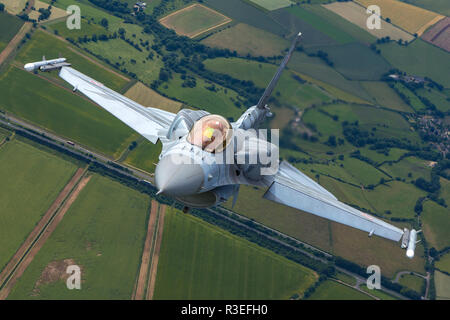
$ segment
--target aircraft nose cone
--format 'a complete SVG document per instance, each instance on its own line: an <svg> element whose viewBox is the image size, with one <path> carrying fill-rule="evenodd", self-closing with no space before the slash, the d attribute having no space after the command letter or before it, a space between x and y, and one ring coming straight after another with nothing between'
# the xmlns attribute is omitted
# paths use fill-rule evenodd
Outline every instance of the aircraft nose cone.
<svg viewBox="0 0 450 320"><path fill-rule="evenodd" d="M204 179L204 173L201 165L192 163L191 162L189 157L181 155L172 155L172 154L162 158L157 165L155 172L155 182L158 189L163 193L174 196L183 196L195 194L199 190L203 183Z"/></svg>

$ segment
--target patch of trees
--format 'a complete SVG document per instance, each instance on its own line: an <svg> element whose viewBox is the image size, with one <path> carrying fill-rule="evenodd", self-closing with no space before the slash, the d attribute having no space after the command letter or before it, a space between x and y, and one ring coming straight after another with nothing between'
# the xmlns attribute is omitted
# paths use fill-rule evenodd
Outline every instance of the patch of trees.
<svg viewBox="0 0 450 320"><path fill-rule="evenodd" d="M89 0L89 2L93 3L93 4L105 9L114 13L121 13L125 14L127 13L131 13L130 7L129 9L128 7L128 3L115 0Z"/></svg>
<svg viewBox="0 0 450 320"><path fill-rule="evenodd" d="M319 50L315 53L308 53L306 54L310 57L317 57L323 61L328 65L333 68L334 64L330 59L327 53L321 50Z"/></svg>
<svg viewBox="0 0 450 320"><path fill-rule="evenodd" d="M4 12L5 6L3 3L0 3L0 12Z"/></svg>

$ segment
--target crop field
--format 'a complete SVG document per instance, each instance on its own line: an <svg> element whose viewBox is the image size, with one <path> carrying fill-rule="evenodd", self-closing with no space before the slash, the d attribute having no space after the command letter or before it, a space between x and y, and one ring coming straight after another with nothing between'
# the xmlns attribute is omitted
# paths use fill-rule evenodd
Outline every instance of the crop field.
<svg viewBox="0 0 450 320"><path fill-rule="evenodd" d="M3 3L5 6L5 10L9 13L13 15L17 15L18 14L25 8L27 1L28 0L0 0L0 3Z"/></svg>
<svg viewBox="0 0 450 320"><path fill-rule="evenodd" d="M275 254L272 252L231 234L190 215L185 215L169 207L166 214L154 299L287 299L295 293L301 295L316 279L316 274L311 270Z"/></svg>
<svg viewBox="0 0 450 320"><path fill-rule="evenodd" d="M277 23L269 16L253 5L240 0L229 0L225 1L221 0L204 0L203 3L229 17L235 21L245 23L257 28L270 32L279 36L284 36L289 32L287 30Z"/></svg>
<svg viewBox="0 0 450 320"><path fill-rule="evenodd" d="M413 92L403 84L399 82L395 82L397 83L394 83L394 88L398 91L404 95L409 99L409 103L412 108L416 111L422 111L426 109L426 107L420 99L416 96L414 92Z"/></svg>
<svg viewBox="0 0 450 320"><path fill-rule="evenodd" d="M443 15L450 16L450 8L448 5L448 1L446 0L402 0L402 1L422 8L439 13Z"/></svg>
<svg viewBox="0 0 450 320"><path fill-rule="evenodd" d="M17 33L20 29L24 23L22 20L15 16L13 16L3 12L0 12L0 52L5 48L10 41Z"/></svg>
<svg viewBox="0 0 450 320"><path fill-rule="evenodd" d="M283 50L287 48L289 44L288 41L274 34L243 23L239 23L235 25L213 34L200 42L211 47L225 48L236 52L241 55L245 55L249 54L253 56L275 56L280 55Z"/></svg>
<svg viewBox="0 0 450 320"><path fill-rule="evenodd" d="M19 53L16 60L24 64L30 62L42 60L42 56L45 55L47 59L57 58L60 55L66 58L80 71L100 82L112 89L118 91L128 82L127 80L114 74L100 64L94 63L95 59L91 61L83 55L78 54L78 49L73 48L75 47L40 30L35 32L31 40L29 40ZM50 74L57 78L57 73Z"/></svg>
<svg viewBox="0 0 450 320"><path fill-rule="evenodd" d="M446 253L446 254L440 257L438 262L437 260L435 263L435 266L441 270L446 272L450 273L450 253Z"/></svg>
<svg viewBox="0 0 450 320"><path fill-rule="evenodd" d="M416 157L408 157L403 159L399 162L391 164L392 165L386 164L380 167L394 178L398 177L403 178L409 180L415 180L420 177L421 177L427 180L430 180L431 167L428 165L427 161L420 159Z"/></svg>
<svg viewBox="0 0 450 320"><path fill-rule="evenodd" d="M401 70L405 71L409 74L413 74L419 76L426 76L441 84L446 88L450 88L450 79L445 72L441 70L450 70L450 64L449 53L433 46L420 39L414 40L414 42L407 46L400 46L395 43L384 44L379 47L381 50L381 54L388 60L390 64Z"/></svg>
<svg viewBox="0 0 450 320"><path fill-rule="evenodd" d="M371 50L365 45L358 43L351 43L350 44L322 47L317 48L327 53L329 58L333 63L333 67L346 78L352 80L379 80L383 74L387 73L391 67L389 63L382 57Z"/></svg>
<svg viewBox="0 0 450 320"><path fill-rule="evenodd" d="M423 205L423 211L421 214L423 225L423 230L426 238L429 243L438 250L441 250L450 245L450 225L449 212L448 208L439 205L432 201L426 201Z"/></svg>
<svg viewBox="0 0 450 320"><path fill-rule="evenodd" d="M444 17L443 16L427 10L396 0L354 0L366 8L371 5L379 5L383 19L389 18L393 24L398 26L403 29L412 34L418 33L416 35L421 36L424 31L429 27L433 25Z"/></svg>
<svg viewBox="0 0 450 320"><path fill-rule="evenodd" d="M0 103L0 108L30 122L38 125L69 139L110 155L120 152L128 146L133 133L131 129L107 112L77 95L73 94L71 90L66 90L52 84L32 74L11 66L7 71L0 75L0 95L2 99Z"/></svg>
<svg viewBox="0 0 450 320"><path fill-rule="evenodd" d="M386 108L403 112L413 112L413 109L402 100L399 95L384 82L378 81L365 81L361 83L364 88L374 99L376 103Z"/></svg>
<svg viewBox="0 0 450 320"><path fill-rule="evenodd" d="M450 17L446 17L441 20L422 36L422 39L443 49L450 53Z"/></svg>
<svg viewBox="0 0 450 320"><path fill-rule="evenodd" d="M69 180L77 168L73 163L64 160L16 139L13 139L0 147L0 181L0 200L2 204L0 230L0 241L2 245L0 252L0 272L31 231L40 218L47 210L60 191Z"/></svg>
<svg viewBox="0 0 450 320"><path fill-rule="evenodd" d="M350 22L363 29L367 32L378 38L390 37L390 39L394 40L398 40L400 39L408 41L408 42L414 39L414 36L383 20L381 23L381 29L368 29L366 25L368 16L365 9L360 5L359 5L354 2L350 1L348 2L335 2L328 4L322 6L327 9L337 14Z"/></svg>
<svg viewBox="0 0 450 320"><path fill-rule="evenodd" d="M47 9L49 5L47 3L37 0L35 0L33 7L36 9L34 10L29 13L29 18L32 19L38 20L38 19L41 14L38 9ZM67 15L66 10L61 9L57 7L52 7L50 17L46 20L44 21L50 21L64 17Z"/></svg>
<svg viewBox="0 0 450 320"><path fill-rule="evenodd" d="M229 75L232 77L253 82L257 87L264 88L267 86L277 69L276 65L267 64L236 58L216 58L204 62L206 68L212 71ZM280 81L275 90L275 96L281 103L299 108L304 108L312 104L329 101L330 97L324 92L316 86L309 84L302 84L295 79L293 73L285 72L281 77Z"/></svg>
<svg viewBox="0 0 450 320"><path fill-rule="evenodd" d="M331 280L327 280L319 285L316 289L314 293L307 300L371 300L373 299L369 296L354 289L339 283Z"/></svg>
<svg viewBox="0 0 450 320"><path fill-rule="evenodd" d="M360 152L362 156L367 157L371 159L377 163L377 165L381 164L382 162L389 161L397 161L401 156L407 152L406 150L401 149L397 148L393 148L389 149L389 151L387 155L384 153L377 152L376 150L372 150L368 148L359 148Z"/></svg>
<svg viewBox="0 0 450 320"><path fill-rule="evenodd" d="M155 91L141 83L142 82L138 82L126 92L125 96L142 105L148 107L158 108L164 110L174 113L176 113L181 109L182 103L167 98L161 95Z"/></svg>
<svg viewBox="0 0 450 320"><path fill-rule="evenodd" d="M437 109L443 112L445 112L450 111L450 100L444 93L434 89L426 88L420 88L416 90L416 95L420 97L423 97L427 99L436 106Z"/></svg>
<svg viewBox="0 0 450 320"><path fill-rule="evenodd" d="M234 105L234 101L236 101L240 98L236 92L230 89L215 84L216 91L214 92L206 88L212 85L209 81L196 77L196 88L182 87L183 81L178 74L174 74L173 78L159 88L161 92L170 97L176 97L187 104L195 108L203 109L213 114L220 114L226 117L231 117L237 120L237 119L244 111L249 106L245 106L240 109Z"/></svg>
<svg viewBox="0 0 450 320"><path fill-rule="evenodd" d="M290 6L290 5L294 3L288 0L248 0L263 8L267 10L271 11Z"/></svg>
<svg viewBox="0 0 450 320"><path fill-rule="evenodd" d="M336 162L330 162L327 164L317 164L319 163L309 164L299 163L295 164L296 167L306 174L314 178L316 174L330 176L348 183L355 184L360 184L359 180L353 176L351 172L342 167ZM359 192L355 190L356 193Z"/></svg>
<svg viewBox="0 0 450 320"><path fill-rule="evenodd" d="M148 197L118 183L98 175L94 175L88 184L81 192L51 236L39 252L11 292L8 299L130 299L132 294L139 267L146 230L146 220L148 215L149 203ZM65 260L69 260L73 263L80 266L82 273L82 290L67 290L65 279L65 269L58 268ZM53 275L48 276L48 269L53 266Z"/></svg>
<svg viewBox="0 0 450 320"><path fill-rule="evenodd" d="M221 13L199 4L194 4L190 6L179 10L166 16L159 20L160 23L166 27L173 30L178 34L193 38L205 32L231 22L231 19Z"/></svg>
<svg viewBox="0 0 450 320"><path fill-rule="evenodd" d="M270 121L270 128L276 128L281 129L285 127L294 117L295 113L292 109L285 107L276 107L271 109L272 114L274 115L272 119Z"/></svg>
<svg viewBox="0 0 450 320"><path fill-rule="evenodd" d="M377 186L373 191L369 190L364 192L364 196L375 211L385 217L408 218L413 219L415 216L414 208L417 201L420 197L426 196L426 193L411 184L407 184L399 181L393 181ZM383 198L383 202L379 200Z"/></svg>
<svg viewBox="0 0 450 320"><path fill-rule="evenodd" d="M139 145L129 153L124 161L127 164L150 173L153 173L159 160L159 155L162 149L162 145L159 141L156 145L146 140L143 140L137 144Z"/></svg>
<svg viewBox="0 0 450 320"><path fill-rule="evenodd" d="M445 274L438 271L436 271L434 276L436 291L436 298L439 300L449 300L450 298L450 276L446 275Z"/></svg>
<svg viewBox="0 0 450 320"><path fill-rule="evenodd" d="M425 279L422 278L414 275L409 274L405 274L400 277L399 282L401 284L416 291L417 292L421 292L421 289L422 287L425 283Z"/></svg>

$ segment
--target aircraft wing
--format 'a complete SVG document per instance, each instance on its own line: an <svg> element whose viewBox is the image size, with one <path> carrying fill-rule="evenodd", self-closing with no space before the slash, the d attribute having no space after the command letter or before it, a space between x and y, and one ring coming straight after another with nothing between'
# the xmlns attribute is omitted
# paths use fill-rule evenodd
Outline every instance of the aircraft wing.
<svg viewBox="0 0 450 320"><path fill-rule="evenodd" d="M330 220L350 226L367 232L371 235L374 234L394 241L398 241L403 238L404 231L383 221L356 209L339 201L328 191L285 161L280 163L278 172L274 177L272 184L266 192L264 198L320 216Z"/></svg>
<svg viewBox="0 0 450 320"><path fill-rule="evenodd" d="M143 106L106 87L102 84L70 67L62 67L60 71L59 76L74 87L74 91L78 90L133 129L147 139L153 143L157 142L159 138L165 137L161 132L168 129L176 115L172 113L162 110Z"/></svg>

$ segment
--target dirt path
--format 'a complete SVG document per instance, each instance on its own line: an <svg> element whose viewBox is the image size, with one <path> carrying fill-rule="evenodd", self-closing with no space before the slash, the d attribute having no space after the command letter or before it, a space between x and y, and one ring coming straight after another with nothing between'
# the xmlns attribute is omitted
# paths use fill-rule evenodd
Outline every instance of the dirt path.
<svg viewBox="0 0 450 320"><path fill-rule="evenodd" d="M36 241L28 253L19 264L9 280L0 292L0 300L5 300L9 294L12 288L17 281L22 275L26 269L31 263L35 256L43 246L47 240L56 228L61 221L65 214L76 199L81 191L87 184L92 176L83 177L70 194L67 199L60 208L41 235Z"/></svg>
<svg viewBox="0 0 450 320"><path fill-rule="evenodd" d="M147 293L147 300L152 300L153 298L156 280L159 256L161 246L163 231L164 221L166 206L164 205L160 205L159 215L159 219L157 229L158 234L157 235L155 246L151 260L151 266L148 284Z"/></svg>
<svg viewBox="0 0 450 320"><path fill-rule="evenodd" d="M32 24L29 22L25 22L24 24L18 32L8 44L2 52L0 52L0 65L4 62L9 55L16 49L18 45L25 35L31 28Z"/></svg>
<svg viewBox="0 0 450 320"><path fill-rule="evenodd" d="M60 207L64 200L84 173L84 169L79 168L75 173L71 179L59 194L55 200L47 211L35 227L28 236L25 241L12 258L0 274L0 286L1 286L14 269L21 259L26 253L32 244L36 239L43 229L48 223L53 216L57 209Z"/></svg>
<svg viewBox="0 0 450 320"><path fill-rule="evenodd" d="M147 277L149 269L150 261L150 256L152 244L154 233L156 219L158 211L158 203L153 200L151 204L151 209L148 226L146 238L143 252L140 270L135 292L133 296L133 300L143 300L145 292L145 286L147 282Z"/></svg>

